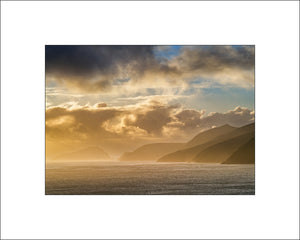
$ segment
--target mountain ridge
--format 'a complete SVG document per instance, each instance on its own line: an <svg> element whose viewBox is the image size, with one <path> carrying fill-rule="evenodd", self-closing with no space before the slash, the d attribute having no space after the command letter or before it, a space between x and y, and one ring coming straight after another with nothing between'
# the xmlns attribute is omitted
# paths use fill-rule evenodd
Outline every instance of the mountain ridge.
<svg viewBox="0 0 300 240"><path fill-rule="evenodd" d="M225 161L221 164L254 164L255 162L255 139L253 136L248 142L241 146Z"/></svg>
<svg viewBox="0 0 300 240"><path fill-rule="evenodd" d="M240 127L234 127L228 124L227 124L199 133L186 143L155 143L143 145L131 152L124 152L119 159L121 161L146 161L169 162L189 162L212 163L226 163L227 159L232 156L234 152L238 151L238 149L252 138L255 138L255 122ZM243 155L244 150L242 149L232 157Z"/></svg>
<svg viewBox="0 0 300 240"><path fill-rule="evenodd" d="M216 137L209 141L203 142L204 143L189 148L185 148L166 155L157 160L159 161L157 162L191 162L195 161L195 156L206 149L214 145L242 135L247 133L254 132L255 126L256 125L253 123L246 125L239 128L231 128L226 134L222 131L219 132L221 133L214 136ZM220 127L215 129L222 129L223 126ZM212 128L212 130L208 130L206 133L213 130ZM204 133L200 133L196 137L200 135Z"/></svg>

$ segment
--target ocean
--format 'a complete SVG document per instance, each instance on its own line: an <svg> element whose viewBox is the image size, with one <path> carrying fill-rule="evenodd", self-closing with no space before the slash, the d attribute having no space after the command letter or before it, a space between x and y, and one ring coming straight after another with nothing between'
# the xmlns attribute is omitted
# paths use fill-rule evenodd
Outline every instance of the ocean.
<svg viewBox="0 0 300 240"><path fill-rule="evenodd" d="M209 164L187 163L167 163L145 162L127 162L113 161L109 162L97 161L67 161L63 162L50 162L46 163L46 182L45 191L46 195L251 195L255 194L255 166L250 164Z"/></svg>

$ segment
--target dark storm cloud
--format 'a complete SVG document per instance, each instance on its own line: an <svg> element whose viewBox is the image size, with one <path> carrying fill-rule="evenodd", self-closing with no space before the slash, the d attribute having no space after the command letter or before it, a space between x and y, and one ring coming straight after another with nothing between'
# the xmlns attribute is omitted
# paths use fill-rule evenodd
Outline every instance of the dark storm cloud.
<svg viewBox="0 0 300 240"><path fill-rule="evenodd" d="M237 68L241 69L250 70L254 68L254 46L212 46L196 47L190 46L192 47L186 47L180 56L178 56L177 61L181 62L187 70L201 70L209 72L209 71L213 72L215 71L222 70L225 68Z"/></svg>
<svg viewBox="0 0 300 240"><path fill-rule="evenodd" d="M48 45L46 48L46 72L47 76L53 77L61 81L87 90L100 89L105 89L109 87L114 79L122 78L126 78L134 76L142 76L145 70L153 67L156 63L153 52L153 46L54 46Z"/></svg>
<svg viewBox="0 0 300 240"><path fill-rule="evenodd" d="M133 61L139 62L150 58L153 54L152 46L78 46L74 45L66 46L47 45L46 48L46 73L59 72L74 75L88 75L99 71L103 74L109 73L113 70L116 70L119 64L127 64Z"/></svg>
<svg viewBox="0 0 300 240"><path fill-rule="evenodd" d="M254 46L185 46L181 48L177 55L170 58L157 54L159 47L155 46L54 46L48 45L46 48L46 74L47 78L52 79L69 87L77 88L88 91L94 91L109 90L115 82L119 84L154 82L156 87L169 86L164 83L175 85L180 81L185 82L198 77L210 78L219 81L228 83L232 82L236 84L247 82L247 84L253 84L254 80Z"/></svg>

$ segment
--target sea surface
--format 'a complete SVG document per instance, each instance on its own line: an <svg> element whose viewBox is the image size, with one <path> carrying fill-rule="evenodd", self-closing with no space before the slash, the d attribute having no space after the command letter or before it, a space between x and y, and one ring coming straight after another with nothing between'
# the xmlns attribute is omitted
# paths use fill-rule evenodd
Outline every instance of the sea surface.
<svg viewBox="0 0 300 240"><path fill-rule="evenodd" d="M255 168L253 164L232 164L228 165L220 164L175 163L137 162L120 162L79 161L73 162L48 162L46 165L46 194L49 195L158 195L251 195L255 194Z"/></svg>

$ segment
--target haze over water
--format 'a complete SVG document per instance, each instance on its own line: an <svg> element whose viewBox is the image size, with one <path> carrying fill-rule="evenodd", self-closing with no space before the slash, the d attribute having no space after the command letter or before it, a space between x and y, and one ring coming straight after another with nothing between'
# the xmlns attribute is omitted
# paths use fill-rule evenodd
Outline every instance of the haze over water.
<svg viewBox="0 0 300 240"><path fill-rule="evenodd" d="M46 194L49 195L112 195L139 195L143 194L180 195L191 195L195 194L210 195L251 195L255 194L255 168L253 164L231 164L227 165L221 164L174 163L136 162L127 163L115 161L106 162L92 161L77 161L69 162L53 162L47 163L46 170Z"/></svg>

